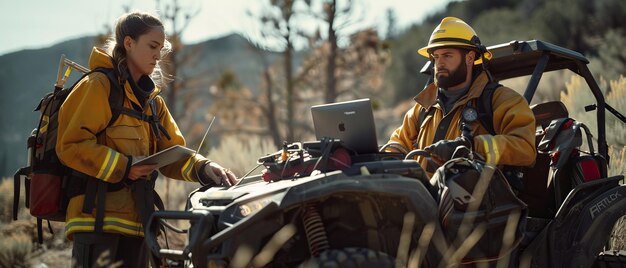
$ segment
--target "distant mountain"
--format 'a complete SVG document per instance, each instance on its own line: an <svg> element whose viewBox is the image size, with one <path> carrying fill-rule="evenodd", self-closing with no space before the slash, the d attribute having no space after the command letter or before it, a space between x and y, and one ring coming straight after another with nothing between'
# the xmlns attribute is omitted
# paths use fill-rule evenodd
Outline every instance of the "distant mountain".
<svg viewBox="0 0 626 268"><path fill-rule="evenodd" d="M43 95L52 90L56 79L61 54L82 65L86 66L90 52L94 44L95 37L84 37L63 42L47 48L24 50L0 56L0 126L2 130L0 134L0 176L8 176L13 174L18 168L26 163L26 138L36 126L39 114L33 111ZM209 98L208 89L211 83L221 75L224 70L229 69L235 73L241 83L250 88L253 92L257 92L261 73L265 65L274 61L279 55L273 52L258 49L240 35L233 34L224 37L186 46L180 51L180 55L191 54L191 61L180 69L178 78L195 80L191 86L199 91L198 98ZM73 72L66 86L70 85L81 75L77 72Z"/></svg>

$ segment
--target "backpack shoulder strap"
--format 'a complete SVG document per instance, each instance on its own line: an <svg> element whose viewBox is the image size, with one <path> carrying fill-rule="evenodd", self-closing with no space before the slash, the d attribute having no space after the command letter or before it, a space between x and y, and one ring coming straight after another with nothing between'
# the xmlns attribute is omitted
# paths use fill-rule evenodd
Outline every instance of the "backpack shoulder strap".
<svg viewBox="0 0 626 268"><path fill-rule="evenodd" d="M157 105L156 100L154 97L149 103L150 108L152 113L151 120L152 127L154 131L154 133L157 138L157 139L161 139L160 133L161 133L169 140L171 140L171 137L165 127L160 123L157 112Z"/></svg>
<svg viewBox="0 0 626 268"><path fill-rule="evenodd" d="M493 99L493 95L496 90L502 86L502 85L496 82L489 82L485 87L479 98L477 103L478 113L478 119L482 126L492 135L496 135L493 122L493 108L492 103Z"/></svg>
<svg viewBox="0 0 626 268"><path fill-rule="evenodd" d="M116 74L114 70L109 68L97 68L92 71L95 72L100 72L106 75L111 85L110 90L109 98L108 99L111 110L112 116L110 120L107 125L107 128L113 124L117 120L121 113L123 106L123 102L125 97L124 90L120 84Z"/></svg>
<svg viewBox="0 0 626 268"><path fill-rule="evenodd" d="M92 71L103 72L110 81L111 87L109 97L109 103L111 110L112 116L107 126L107 128L115 122L121 114L123 114L148 122L152 124L153 130L157 139L160 139L160 133L164 134L168 140L172 139L167 131L160 123L156 114L156 103L153 99L149 104L153 114L149 116L142 112L123 107L123 103L125 96L124 90L120 84L116 73L113 69L105 68L97 68Z"/></svg>
<svg viewBox="0 0 626 268"><path fill-rule="evenodd" d="M435 109L431 107L431 109L427 110L423 107L421 107L418 116L417 120L416 124L417 122L416 128L417 126L417 136L415 137L414 144L413 143L414 148L418 148L418 140L419 132L421 131L421 127L426 117L433 114Z"/></svg>
<svg viewBox="0 0 626 268"><path fill-rule="evenodd" d="M493 96L495 91L503 85L493 81L490 81L483 90L477 102L478 114L478 120L483 127L492 135L496 135L496 133L493 122ZM512 188L518 191L524 191L524 186L522 179L523 175L522 167L504 165L501 169L502 172L507 181Z"/></svg>
<svg viewBox="0 0 626 268"><path fill-rule="evenodd" d="M421 107L419 113L417 121L417 127L420 128L423 123L425 119L428 115L432 115L434 113L434 109L430 108L432 109L427 110L423 107Z"/></svg>

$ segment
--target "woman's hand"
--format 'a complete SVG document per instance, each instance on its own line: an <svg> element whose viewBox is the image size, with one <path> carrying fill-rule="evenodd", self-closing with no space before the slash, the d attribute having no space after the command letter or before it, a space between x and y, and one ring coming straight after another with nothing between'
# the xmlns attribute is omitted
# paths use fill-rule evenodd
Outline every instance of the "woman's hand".
<svg viewBox="0 0 626 268"><path fill-rule="evenodd" d="M157 165L155 164L151 164L153 165L143 165L131 166L128 176L128 178L134 181L135 180L139 179L140 177L149 175L155 170Z"/></svg>
<svg viewBox="0 0 626 268"><path fill-rule="evenodd" d="M210 178L218 185L231 186L237 184L237 179L234 173L228 169L221 166L215 162L211 162L205 166L204 171L206 175Z"/></svg>

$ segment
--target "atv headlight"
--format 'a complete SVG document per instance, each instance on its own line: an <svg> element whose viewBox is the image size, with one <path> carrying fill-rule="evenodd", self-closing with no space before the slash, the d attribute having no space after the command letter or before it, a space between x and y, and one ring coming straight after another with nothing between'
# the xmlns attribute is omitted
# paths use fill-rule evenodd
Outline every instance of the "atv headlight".
<svg viewBox="0 0 626 268"><path fill-rule="evenodd" d="M263 198L256 200L255 200L239 205L237 209L235 210L236 216L243 218L258 211L264 207L271 202L272 202L272 200L271 196Z"/></svg>
<svg viewBox="0 0 626 268"><path fill-rule="evenodd" d="M254 199L244 201L235 207L233 213L232 211L232 216L239 219L242 219L260 210L269 204L269 203L274 202L280 203L286 192L280 192L278 193L273 193L272 195L268 195L257 198L252 198Z"/></svg>

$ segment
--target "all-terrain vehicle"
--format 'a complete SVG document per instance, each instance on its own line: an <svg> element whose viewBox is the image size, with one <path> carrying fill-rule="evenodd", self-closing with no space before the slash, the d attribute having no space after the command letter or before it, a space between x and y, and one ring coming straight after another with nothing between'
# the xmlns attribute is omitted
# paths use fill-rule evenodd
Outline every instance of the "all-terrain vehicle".
<svg viewBox="0 0 626 268"><path fill-rule="evenodd" d="M341 142L333 139L324 139L320 141L286 145L281 151L258 159L266 169L265 173L243 177L238 185L231 187L200 188L189 194L186 211L155 211L146 233L146 240L154 254L189 267L370 267L445 267L462 265L464 254L471 252L477 238L470 235L460 243L447 239L440 217L437 191L417 161L406 160L404 153L354 154L341 146ZM594 152L592 138L589 152L583 152L580 148L583 125L567 118L569 114L561 102L542 103L532 107L537 123L537 141L539 153L534 167L523 172L524 189L515 194L528 209L519 222L523 235L514 252L483 261L521 267L626 267L626 253L611 249L608 242L612 228L621 216L626 215L626 186L618 184L625 176L607 177L608 147L606 142L605 119L607 109L626 122L624 118L606 103L600 89L587 67L588 61L582 54L542 41L517 41L489 47L493 57L489 63L492 76L496 81L531 75L523 97L530 103L544 72L568 69L584 78L596 100L586 108L597 113L597 152ZM157 242L158 225L166 219L189 220L188 242L183 249L162 249ZM428 62L422 71L428 75L431 68ZM507 238L494 238L494 243ZM394 146L384 145L382 151Z"/></svg>

